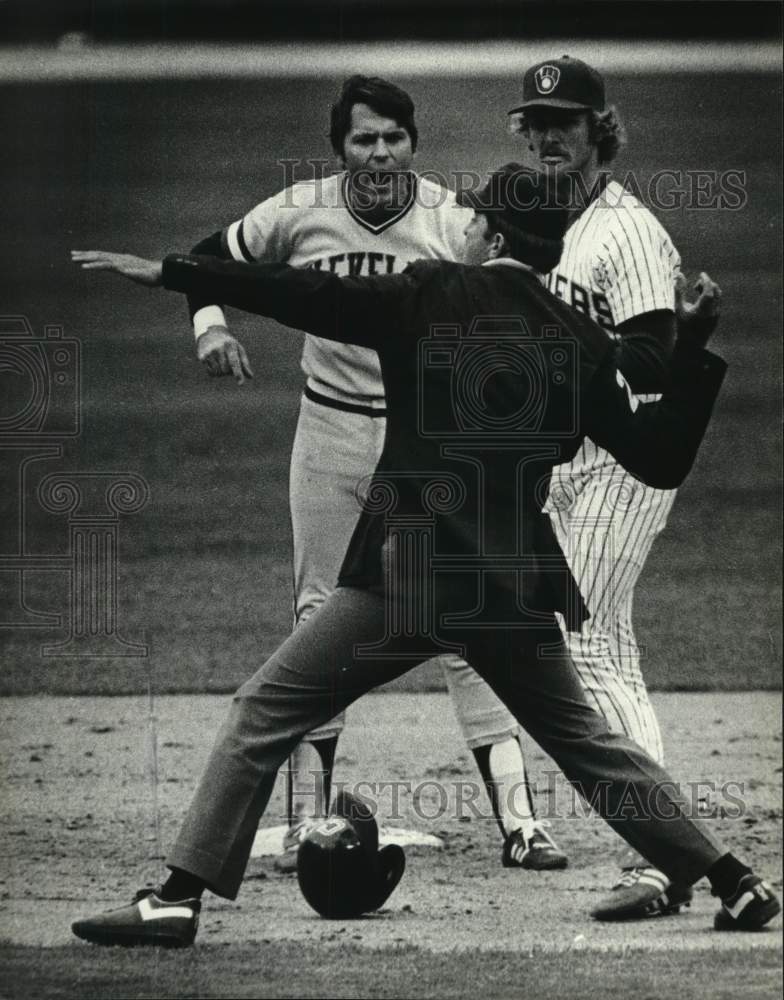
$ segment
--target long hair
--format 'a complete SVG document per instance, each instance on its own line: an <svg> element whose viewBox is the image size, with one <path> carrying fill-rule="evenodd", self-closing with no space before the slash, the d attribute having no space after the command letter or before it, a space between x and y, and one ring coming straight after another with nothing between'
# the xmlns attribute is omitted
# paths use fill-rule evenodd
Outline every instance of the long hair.
<svg viewBox="0 0 784 1000"><path fill-rule="evenodd" d="M615 159L626 141L626 132L617 110L612 106L603 112L592 111L590 120L591 132L591 141L596 145L598 153L597 158L599 165L609 164Z"/></svg>
<svg viewBox="0 0 784 1000"><path fill-rule="evenodd" d="M597 149L597 158L599 166L611 163L617 156L620 150L626 144L626 132L617 110L612 106L603 112L588 109L590 132L590 140ZM511 132L525 136L529 136L529 125L524 111L512 116Z"/></svg>

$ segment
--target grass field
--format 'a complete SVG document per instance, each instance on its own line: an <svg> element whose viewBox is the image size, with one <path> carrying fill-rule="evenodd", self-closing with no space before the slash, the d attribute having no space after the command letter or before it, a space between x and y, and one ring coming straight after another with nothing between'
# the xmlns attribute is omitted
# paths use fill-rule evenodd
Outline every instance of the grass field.
<svg viewBox="0 0 784 1000"><path fill-rule="evenodd" d="M2 250L3 313L26 315L39 336L45 324L58 323L82 344L81 437L65 445L62 459L33 462L26 473L28 551L63 554L68 541L65 520L38 510L34 490L43 475L57 469L133 471L148 481L152 498L144 511L120 523L120 629L128 640L149 643L152 661L43 658L39 647L66 634L68 599L64 572L26 573L26 602L36 610L66 614L61 630L5 630L1 691L140 691L151 671L157 691L232 689L286 632L290 624L289 530L286 500L287 462L301 384L298 362L300 335L284 334L238 314L233 327L244 335L257 370L256 381L240 390L227 380L209 380L196 364L180 298L145 291L74 270L66 258L70 247L107 247L154 254L185 247L230 221L283 183L277 157L329 156L324 131L336 80L267 80L3 86L7 149L0 165L7 220ZM732 368L699 460L651 557L638 593L636 615L650 685L661 688L762 688L778 686L780 648L778 554L780 539L780 446L778 414L781 357L779 80L769 75L685 76L610 78L607 88L628 121L629 146L617 166L644 187L655 169L745 171L746 205L739 211L692 209L659 212L680 250L688 274L707 267L724 288L726 309L717 344ZM513 79L411 81L420 112L419 168L483 170L520 153L504 131L504 111L517 97ZM15 520L10 516L0 540L0 553L15 551ZM4 472L10 504L16 468L7 456ZM6 374L10 402L22 389ZM439 682L432 671L418 683Z"/></svg>
<svg viewBox="0 0 784 1000"><path fill-rule="evenodd" d="M79 995L80 1000L104 1000L108 996L156 998L196 997L271 998L275 1000L326 997L350 1000L366 997L417 1000L455 1000L466 996L466 957L457 954L435 955L410 947L397 947L384 963L357 945L303 947L293 944L281 947L261 941L239 947L206 946L197 955L165 954L143 963L137 955L104 953L75 969L73 948L50 949L45 966L36 963L36 953L24 948L0 948L0 958L12 985L2 994L10 1000L24 1000L31 996L63 1000ZM522 996L551 1000L618 1000L660 997L653 985L666 975L677 987L679 997L709 997L713 1000L771 1000L781 989L780 958L773 952L752 953L740 948L723 954L721 982L715 982L716 956L712 950L674 954L631 949L615 953L581 953L579 949L557 953L546 951L521 955L489 951L470 971L472 996L491 996L496 1000L517 1000ZM292 966L300 973L292 983ZM568 961L569 976L564 975L564 962Z"/></svg>

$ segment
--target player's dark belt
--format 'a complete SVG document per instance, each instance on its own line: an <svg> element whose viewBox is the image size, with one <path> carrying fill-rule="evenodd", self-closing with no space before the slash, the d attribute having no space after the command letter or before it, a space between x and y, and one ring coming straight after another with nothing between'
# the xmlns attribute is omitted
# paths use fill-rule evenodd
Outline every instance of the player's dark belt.
<svg viewBox="0 0 784 1000"><path fill-rule="evenodd" d="M371 417L385 417L387 413L386 408L378 408L345 402L321 394L306 385L304 391L305 396L310 400L316 403L338 410L355 413Z"/></svg>

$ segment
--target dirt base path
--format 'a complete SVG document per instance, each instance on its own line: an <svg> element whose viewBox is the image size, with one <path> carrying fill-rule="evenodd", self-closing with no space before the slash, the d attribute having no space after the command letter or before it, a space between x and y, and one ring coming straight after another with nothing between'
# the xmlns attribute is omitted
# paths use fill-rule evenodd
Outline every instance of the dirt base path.
<svg viewBox="0 0 784 1000"><path fill-rule="evenodd" d="M555 838L571 857L567 871L540 874L504 870L500 864L500 839L494 822L470 807L486 810L471 756L460 738L445 694L379 694L355 707L339 752L337 776L351 788L359 780L385 784L358 789L377 800L380 823L434 832L444 840L443 849L409 848L406 876L382 913L357 921L321 921L304 903L294 877L275 874L268 859L255 860L237 904L207 898L199 941L206 943L295 941L377 948L413 945L435 952L485 947L516 952L642 948L658 951L738 948L740 937L710 932L715 902L701 884L691 910L677 918L620 926L593 924L587 913L614 881L623 846L599 818L587 816L551 763L534 747L530 758L540 815L549 816ZM0 828L3 862L0 911L3 939L20 945L47 946L70 944L70 920L128 900L137 887L160 880L164 847L171 841L228 700L213 696L169 696L149 701L143 698L12 698L0 702L5 792ZM781 889L781 738L778 694L662 694L655 697L671 771L712 815L727 843ZM780 920L771 933L741 936L748 949L779 946ZM280 780L267 817L268 826L283 821L282 784Z"/></svg>

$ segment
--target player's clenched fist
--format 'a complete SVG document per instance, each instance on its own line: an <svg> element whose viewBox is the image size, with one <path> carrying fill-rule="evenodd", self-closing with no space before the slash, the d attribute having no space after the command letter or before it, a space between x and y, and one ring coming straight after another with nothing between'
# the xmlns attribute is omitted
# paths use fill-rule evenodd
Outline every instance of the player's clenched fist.
<svg viewBox="0 0 784 1000"><path fill-rule="evenodd" d="M239 385L244 383L245 377L252 378L253 374L245 349L239 341L231 335L226 327L215 325L208 328L206 332L199 336L196 345L198 358L206 367L211 376L233 375Z"/></svg>
<svg viewBox="0 0 784 1000"><path fill-rule="evenodd" d="M718 284L714 282L706 272L701 272L693 287L693 291L698 296L692 303L687 300L688 283L684 275L678 271L675 279L676 315L678 322L678 340L699 347L704 347L715 329L720 316L722 291Z"/></svg>
<svg viewBox="0 0 784 1000"><path fill-rule="evenodd" d="M71 250L71 259L85 270L101 270L114 272L135 282L150 287L159 286L162 282L162 260L149 260L129 254L89 250L90 251Z"/></svg>

